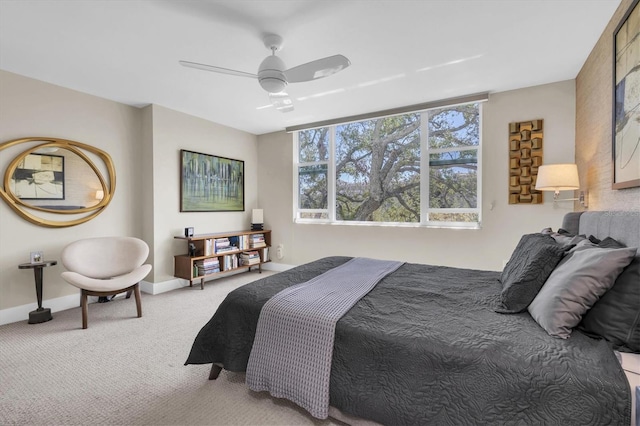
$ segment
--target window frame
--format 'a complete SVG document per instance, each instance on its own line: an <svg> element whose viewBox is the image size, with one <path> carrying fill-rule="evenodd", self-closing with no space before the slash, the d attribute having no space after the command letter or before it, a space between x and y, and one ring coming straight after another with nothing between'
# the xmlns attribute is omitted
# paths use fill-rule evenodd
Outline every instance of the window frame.
<svg viewBox="0 0 640 426"><path fill-rule="evenodd" d="M444 105L434 108L398 114L403 115L417 113L421 114L420 138L420 219L416 222L388 222L366 221L336 220L336 170L335 151L336 129L339 125L347 123L339 123L322 126L316 128L328 128L328 159L314 162L300 162L300 147L299 132L312 129L302 129L293 131L293 179L294 183L293 194L293 222L301 224L321 224L367 226L418 227L476 229L481 229L482 219L482 146L483 101L474 101L451 105ZM475 208L429 208L430 172L429 157L433 154L453 151L476 151L477 166L476 177L476 198L477 202ZM429 148L429 142L428 115L430 111L445 107L476 103L478 107L478 144L474 145L448 148ZM301 167L327 164L327 209L299 209L299 171ZM434 213L442 214L453 213L466 213L477 214L478 220L471 222L461 222L429 220L429 216ZM326 219L306 218L300 216L306 214L322 214L326 214ZM385 118L385 116L379 116L355 121L375 120Z"/></svg>

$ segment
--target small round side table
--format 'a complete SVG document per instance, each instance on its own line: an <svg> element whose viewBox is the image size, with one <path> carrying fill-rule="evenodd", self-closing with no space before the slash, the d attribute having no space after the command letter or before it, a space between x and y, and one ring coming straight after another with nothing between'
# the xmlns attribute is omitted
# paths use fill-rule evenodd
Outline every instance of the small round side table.
<svg viewBox="0 0 640 426"><path fill-rule="evenodd" d="M18 265L19 269L33 269L34 271L36 290L38 305L38 309L29 313L29 324L36 324L52 320L52 317L50 308L42 308L42 298L43 268L56 265L58 261L52 260L46 260L38 263L25 263Z"/></svg>

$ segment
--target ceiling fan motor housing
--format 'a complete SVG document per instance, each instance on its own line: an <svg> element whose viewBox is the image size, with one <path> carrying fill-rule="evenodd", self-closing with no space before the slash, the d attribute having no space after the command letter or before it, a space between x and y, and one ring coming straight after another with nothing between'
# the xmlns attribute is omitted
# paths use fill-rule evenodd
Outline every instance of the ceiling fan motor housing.
<svg viewBox="0 0 640 426"><path fill-rule="evenodd" d="M286 77L284 76L285 64L279 57L272 55L264 59L260 65L258 72L258 79L260 84L263 89L270 93L278 93L284 91L287 85Z"/></svg>

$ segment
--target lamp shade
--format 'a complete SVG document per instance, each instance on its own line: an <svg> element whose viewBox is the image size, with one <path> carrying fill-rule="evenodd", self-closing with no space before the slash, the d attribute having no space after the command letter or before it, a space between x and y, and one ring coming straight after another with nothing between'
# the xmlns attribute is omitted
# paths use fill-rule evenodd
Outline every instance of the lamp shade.
<svg viewBox="0 0 640 426"><path fill-rule="evenodd" d="M263 218L263 209L253 209L252 212L252 222L250 223L256 224L260 224L264 223Z"/></svg>
<svg viewBox="0 0 640 426"><path fill-rule="evenodd" d="M104 191L102 190L97 190L95 194L95 199L98 200L102 200L104 197Z"/></svg>
<svg viewBox="0 0 640 426"><path fill-rule="evenodd" d="M551 164L549 165L541 165L538 170L535 189L542 191L553 191L574 190L579 189L579 181L577 165L575 164Z"/></svg>

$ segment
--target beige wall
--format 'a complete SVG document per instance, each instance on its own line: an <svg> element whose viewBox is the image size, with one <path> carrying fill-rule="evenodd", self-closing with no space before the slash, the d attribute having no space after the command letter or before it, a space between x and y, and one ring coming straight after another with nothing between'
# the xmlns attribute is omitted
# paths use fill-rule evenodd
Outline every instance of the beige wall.
<svg viewBox="0 0 640 426"><path fill-rule="evenodd" d="M182 240L174 240L175 235L184 235L184 227L193 227L196 234L249 229L251 220L251 210L257 207L257 136L164 108L152 105L153 135L153 204L152 213L153 221L154 283L173 280L173 255L187 253L186 243ZM245 161L245 212L179 212L180 175L179 170L181 149L211 154Z"/></svg>
<svg viewBox="0 0 640 426"><path fill-rule="evenodd" d="M546 163L574 161L575 84L571 80L547 85L493 94L483 108L483 186L483 221L481 230L453 230L449 229L378 227L346 225L325 225L293 224L293 135L281 132L258 136L258 153L260 164L258 185L259 203L264 210L266 225L273 230L272 245L283 244L285 256L276 262L288 264L301 264L321 257L335 255L364 256L404 260L414 262L482 269L500 270L523 233L538 231L546 226L558 227L564 214L573 209L572 203L554 205L548 196L544 205L508 205L508 123L542 118L544 122L544 159Z"/></svg>
<svg viewBox="0 0 640 426"><path fill-rule="evenodd" d="M33 273L29 270L19 270L17 265L29 261L29 252L43 249L46 258L60 261L60 253L65 245L81 237L123 235L143 238L150 246L149 262L154 268L142 287L153 293L160 285L164 290L187 284L173 277L173 254L186 253L186 244L172 237L183 234L184 227L191 226L199 233L246 229L250 223L250 210L257 207L257 161L256 136L161 107L151 106L139 109L10 73L0 70L0 142L32 136L45 136L69 139L89 144L110 153L115 165L117 185L113 200L104 212L91 221L74 227L53 229L37 226L22 219L4 203L0 203L0 324L26 318L36 301ZM245 161L245 212L207 213L179 213L180 149L219 155ZM78 290L59 278L64 267L60 263L44 270L44 305L54 311L75 306L79 303ZM0 169L3 173L10 161L23 150L17 148L0 151Z"/></svg>
<svg viewBox="0 0 640 426"><path fill-rule="evenodd" d="M131 214L144 208L137 195L141 192L141 171L138 166L141 155L141 131L140 110L114 102L6 72L0 70L0 141L5 142L16 138L43 136L63 138L85 143L106 151L111 155L116 168L117 184L113 200L104 212L89 222L69 228L54 229L37 226L22 219L4 203L0 201L0 310L35 302L35 290L33 272L29 270L18 270L18 264L28 262L30 251L43 250L46 259L60 260L60 252L66 244L83 236L127 235L141 236L141 214ZM59 276L63 268L60 262L55 266L44 269L44 299L52 299L78 293L77 289L64 282ZM18 146L0 152L0 170L4 173L8 164L24 147Z"/></svg>
<svg viewBox="0 0 640 426"><path fill-rule="evenodd" d="M633 0L623 0L576 78L576 162L578 166L582 185L589 190L589 210L640 210L640 187L618 190L611 189L613 179L612 162L612 140L613 32L631 4Z"/></svg>

